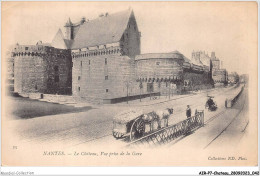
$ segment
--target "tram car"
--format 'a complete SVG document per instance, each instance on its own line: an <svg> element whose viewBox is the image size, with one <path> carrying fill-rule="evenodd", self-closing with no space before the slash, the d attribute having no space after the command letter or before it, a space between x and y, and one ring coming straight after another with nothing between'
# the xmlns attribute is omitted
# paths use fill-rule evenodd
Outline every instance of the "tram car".
<svg viewBox="0 0 260 176"><path fill-rule="evenodd" d="M112 132L113 136L117 139L128 137L130 141L143 137L146 133L152 132L163 127L167 127L168 125L168 119L173 112L173 108L166 108L166 109L154 111L147 113L143 113L143 111L139 110L131 110L123 112L117 115L113 118L113 128ZM155 130L154 126L154 122L158 123L157 124L157 128ZM149 126L149 128L145 127ZM161 123L164 122L163 124Z"/></svg>

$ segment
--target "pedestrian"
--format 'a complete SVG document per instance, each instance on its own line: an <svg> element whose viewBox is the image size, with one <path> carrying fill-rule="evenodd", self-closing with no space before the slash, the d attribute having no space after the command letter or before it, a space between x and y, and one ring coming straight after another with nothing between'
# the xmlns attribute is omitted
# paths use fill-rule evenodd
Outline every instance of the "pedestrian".
<svg viewBox="0 0 260 176"><path fill-rule="evenodd" d="M187 118L190 118L191 116L191 110L189 105L187 105L186 114Z"/></svg>
<svg viewBox="0 0 260 176"><path fill-rule="evenodd" d="M191 110L189 105L187 105L186 113L187 119L187 125L186 123L187 127L186 125L186 130L185 134L187 135L190 134L190 129L191 131L190 127L191 123L190 125L190 120L192 119L188 119L191 117Z"/></svg>

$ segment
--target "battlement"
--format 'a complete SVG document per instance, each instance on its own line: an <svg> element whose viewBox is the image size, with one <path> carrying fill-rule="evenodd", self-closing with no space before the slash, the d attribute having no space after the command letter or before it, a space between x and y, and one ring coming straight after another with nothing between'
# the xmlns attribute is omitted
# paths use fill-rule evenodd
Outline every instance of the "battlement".
<svg viewBox="0 0 260 176"><path fill-rule="evenodd" d="M118 55L122 55L122 50L120 46L118 45L112 45L106 44L108 45L97 46L84 48L80 49L72 50L72 58L85 57L97 56L102 55L111 55L109 54Z"/></svg>
<svg viewBox="0 0 260 176"><path fill-rule="evenodd" d="M55 48L49 45L43 44L38 44L38 43L35 45L21 45L17 44L12 50L12 57L19 56L36 56L51 55L55 55L59 56L66 55L66 56L71 54L70 51L71 50L59 49Z"/></svg>

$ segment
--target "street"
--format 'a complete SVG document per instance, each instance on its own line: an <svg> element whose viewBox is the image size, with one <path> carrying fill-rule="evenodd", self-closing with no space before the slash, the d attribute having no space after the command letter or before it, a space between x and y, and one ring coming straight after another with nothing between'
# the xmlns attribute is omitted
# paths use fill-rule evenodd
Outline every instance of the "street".
<svg viewBox="0 0 260 176"><path fill-rule="evenodd" d="M105 145L109 147L115 146L122 147L128 143L124 140L116 140L112 135L112 123L113 117L118 113L130 109L141 109L145 112L149 112L157 108L160 109L168 107L173 107L174 111L169 120L169 125L177 123L185 119L186 118L185 111L187 105L190 105L193 115L196 109L201 110L205 110L205 103L207 99L207 95L213 96L218 106L218 110L214 112L205 111L205 121L210 117L214 116L225 110L224 104L227 96L238 90L238 88L230 87L225 88L217 88L207 91L183 95L178 95L170 98L161 96L159 100L142 100L142 102L135 100L135 102L129 102L129 104L123 103L108 105L97 106L87 111L74 113L60 114L40 117L29 119L11 120L7 121L6 127L12 130L16 133L19 140L19 145L27 144L32 144L42 146L52 146L55 142L55 146L62 146L65 148L71 148L88 146Z"/></svg>

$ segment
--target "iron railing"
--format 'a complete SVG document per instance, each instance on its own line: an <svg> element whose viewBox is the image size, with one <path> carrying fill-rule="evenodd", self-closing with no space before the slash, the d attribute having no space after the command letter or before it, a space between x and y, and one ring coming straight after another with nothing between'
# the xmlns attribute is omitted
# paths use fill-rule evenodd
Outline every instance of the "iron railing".
<svg viewBox="0 0 260 176"><path fill-rule="evenodd" d="M204 125L204 112L202 109L201 111L197 111L195 116L193 116L176 124L161 129L143 137L136 140L126 145L126 147L134 148L137 147L148 147L165 144L172 141L177 138L181 136L189 133L199 128Z"/></svg>

